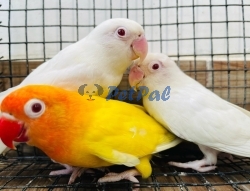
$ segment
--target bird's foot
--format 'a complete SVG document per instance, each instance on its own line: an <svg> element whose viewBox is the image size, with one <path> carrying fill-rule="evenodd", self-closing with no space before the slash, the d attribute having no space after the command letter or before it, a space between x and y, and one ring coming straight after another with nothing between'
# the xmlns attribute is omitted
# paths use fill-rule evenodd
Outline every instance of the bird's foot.
<svg viewBox="0 0 250 191"><path fill-rule="evenodd" d="M216 168L217 168L217 166L209 164L208 163L206 159L201 159L203 160L199 160L191 161L186 163L174 162L172 161L168 163L170 165L182 168L190 168L200 172L204 172L208 171L213 170Z"/></svg>
<svg viewBox="0 0 250 191"><path fill-rule="evenodd" d="M73 167L69 165L65 164L61 164L60 162L61 165L65 167L65 169L53 171L51 171L49 175L60 175L71 174L73 171Z"/></svg>
<svg viewBox="0 0 250 191"><path fill-rule="evenodd" d="M76 167L72 167L72 173L69 180L68 184L72 184L74 182L77 177L79 177L84 173L93 173L97 172L93 170L94 169L88 168ZM103 172L107 170L107 168L95 168L95 169Z"/></svg>
<svg viewBox="0 0 250 191"><path fill-rule="evenodd" d="M81 167L73 167L73 171L70 177L68 184L72 184L74 182L76 178L81 176L82 172L83 174L86 169Z"/></svg>
<svg viewBox="0 0 250 191"><path fill-rule="evenodd" d="M126 171L125 171L121 173L113 173L111 172L107 174L103 177L99 179L98 180L99 183L108 182L116 182L122 180L128 180L137 184L134 185L139 186L139 181L133 176L142 175L135 169L131 169ZM137 191L140 189L136 188L134 189L133 190L133 191Z"/></svg>

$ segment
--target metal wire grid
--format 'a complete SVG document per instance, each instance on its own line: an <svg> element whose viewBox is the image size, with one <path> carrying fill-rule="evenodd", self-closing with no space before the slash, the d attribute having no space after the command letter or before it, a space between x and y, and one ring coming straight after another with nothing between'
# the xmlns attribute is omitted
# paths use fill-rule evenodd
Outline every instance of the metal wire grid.
<svg viewBox="0 0 250 191"><path fill-rule="evenodd" d="M193 149L189 149L179 146L180 147L171 149L160 154L160 158L154 157L152 161L153 173L148 179L144 180L138 177L140 184L138 185L127 181L123 181L112 183L103 183L99 184L95 181L106 173L96 170L93 172L86 173L76 180L76 183L69 185L67 184L69 177L68 175L54 176L49 176L50 171L63 168L59 165L54 163L46 157L42 156L16 157L7 158L3 157L0 160L0 189L5 190L35 190L33 189L44 190L114 190L118 191L123 190L131 190L134 188L139 187L142 191L151 190L189 190L250 190L250 171L249 166L250 162L249 158L234 157L234 161L227 159L220 159L219 161L217 170L211 172L201 173L195 171L176 168L168 165L166 161L174 160L187 161L202 157L201 153L197 150ZM121 166L112 166L109 170L113 172L121 172L128 168Z"/></svg>

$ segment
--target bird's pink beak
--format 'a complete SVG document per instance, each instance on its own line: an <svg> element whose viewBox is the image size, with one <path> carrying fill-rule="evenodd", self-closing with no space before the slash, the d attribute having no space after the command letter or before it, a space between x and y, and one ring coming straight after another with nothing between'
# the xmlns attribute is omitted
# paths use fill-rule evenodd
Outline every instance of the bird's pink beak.
<svg viewBox="0 0 250 191"><path fill-rule="evenodd" d="M17 121L8 119L2 116L0 119L0 137L3 143L7 146L12 149L16 149L15 144L14 146L13 141L20 142L27 142L28 140L27 136L26 135L26 131L24 127L23 128L23 123L21 123Z"/></svg>
<svg viewBox="0 0 250 191"><path fill-rule="evenodd" d="M132 46L134 53L133 58L132 56L132 60L134 60L138 58L142 61L144 60L147 54L148 50L148 44L146 39L144 35L141 35L140 37L136 39L132 42Z"/></svg>
<svg viewBox="0 0 250 191"><path fill-rule="evenodd" d="M144 73L142 69L136 64L134 65L130 68L129 77L129 83L131 87L135 87L135 89L137 85L142 81L144 77Z"/></svg>

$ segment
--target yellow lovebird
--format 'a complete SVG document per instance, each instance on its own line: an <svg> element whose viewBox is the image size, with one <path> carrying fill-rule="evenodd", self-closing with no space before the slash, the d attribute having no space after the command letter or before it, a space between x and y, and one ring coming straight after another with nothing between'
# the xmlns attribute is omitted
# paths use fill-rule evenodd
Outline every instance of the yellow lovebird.
<svg viewBox="0 0 250 191"><path fill-rule="evenodd" d="M72 173L69 183L73 182L77 175L79 175L79 168L93 168L106 167L115 164L120 164L136 168L122 173L118 175L109 174L105 177L99 179L99 182L110 181L115 181L123 179L128 179L136 182L135 175L141 175L144 179L151 175L152 169L149 161L152 154L173 147L182 141L169 132L151 117L139 106L115 100L107 100L103 98L95 96L90 100L88 95L82 95L56 87L45 85L29 85L16 90L8 95L3 101L1 107L2 115L0 121L0 136L3 142L10 148L14 148L13 141L25 141L30 145L38 147L46 153L49 157L57 162L70 165L78 168Z"/></svg>

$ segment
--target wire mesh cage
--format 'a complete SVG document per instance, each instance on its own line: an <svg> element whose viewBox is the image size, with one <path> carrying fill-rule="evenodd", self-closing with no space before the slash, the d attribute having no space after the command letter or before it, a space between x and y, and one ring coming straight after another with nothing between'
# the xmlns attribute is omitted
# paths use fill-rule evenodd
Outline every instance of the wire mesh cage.
<svg viewBox="0 0 250 191"><path fill-rule="evenodd" d="M149 45L149 52L164 52L174 59L184 72L224 99L250 110L249 74L250 36L248 36L250 29L250 0L205 0L201 1L195 0L158 0L154 1L146 0L74 0L70 1L62 0L0 0L0 51L0 91L3 91L20 83L37 66L51 58L62 49L86 36L93 28L103 21L110 18L122 17L135 20L143 26ZM87 173L81 176L74 184L68 185L67 183L69 176L65 175L57 176L49 176L49 172L54 169L60 169L61 165L51 162L42 152L35 148L31 148L23 144L19 145L16 151L9 151L0 157L0 189L7 190L116 190L131 190L137 186L142 190L250 190L250 159L235 156L234 160L228 159L219 159L218 168L214 171L203 173L188 169L181 169L170 166L166 162L174 159L185 162L202 158L201 154L195 145L185 143L172 149L163 152L152 159L153 173L147 180L139 179L140 185L125 181L97 184L96 179L103 176L104 172ZM120 89L129 89L126 72L120 85ZM113 166L112 171L120 171L126 168L121 166Z"/></svg>

